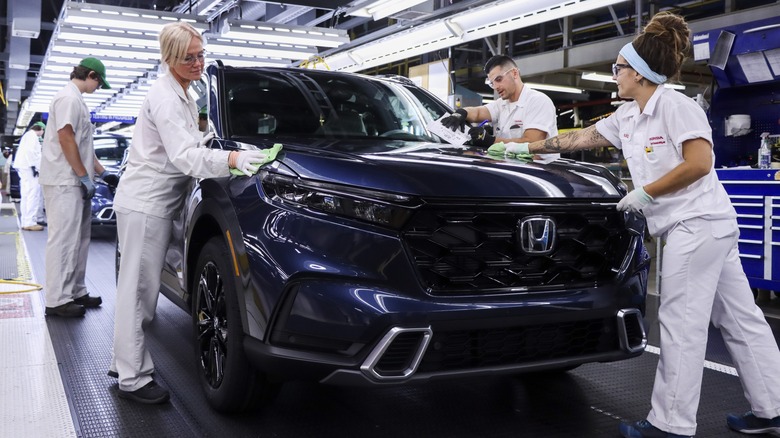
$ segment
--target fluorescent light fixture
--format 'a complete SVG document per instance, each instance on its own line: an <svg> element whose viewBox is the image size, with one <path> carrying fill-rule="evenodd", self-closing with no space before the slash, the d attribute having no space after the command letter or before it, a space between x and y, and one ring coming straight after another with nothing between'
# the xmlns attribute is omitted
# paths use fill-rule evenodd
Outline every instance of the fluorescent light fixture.
<svg viewBox="0 0 780 438"><path fill-rule="evenodd" d="M444 22L446 28L451 32L454 37L459 38L463 37L464 33L465 33L463 29L456 23L448 19L445 19Z"/></svg>
<svg viewBox="0 0 780 438"><path fill-rule="evenodd" d="M593 72L582 72L581 79L593 81L615 83L610 74L606 74Z"/></svg>
<svg viewBox="0 0 780 438"><path fill-rule="evenodd" d="M459 44L548 22L620 3L623 0L510 0L502 1L492 2L434 21L410 28L351 50L366 60L362 65L357 64L343 50L323 59L332 70L353 71L360 71L453 46ZM465 31L461 37L455 37L457 31L455 26ZM450 22L449 27L444 21Z"/></svg>
<svg viewBox="0 0 780 438"><path fill-rule="evenodd" d="M226 66L243 67L287 67L291 65L291 61L286 59L257 58L255 57L221 56L219 58Z"/></svg>
<svg viewBox="0 0 780 438"><path fill-rule="evenodd" d="M220 59L223 55L263 58L289 59L302 60L310 58L318 53L317 48L313 46L293 45L289 44L269 43L265 43L254 41L240 41L223 38L216 38L209 41L206 49L210 58Z"/></svg>
<svg viewBox="0 0 780 438"><path fill-rule="evenodd" d="M202 16L208 14L212 8L221 2L223 0L201 0L196 8L199 12L197 14Z"/></svg>
<svg viewBox="0 0 780 438"><path fill-rule="evenodd" d="M592 72L582 72L581 78L585 80L605 82L608 83L616 83L616 81L612 79L611 75L607 74ZM666 88L680 90L684 90L687 88L681 84L676 84L666 83L662 85Z"/></svg>
<svg viewBox="0 0 780 438"><path fill-rule="evenodd" d="M554 92L558 92L578 94L583 94L584 90L572 87L543 84L536 83L524 82L524 85L532 89L548 91Z"/></svg>
<svg viewBox="0 0 780 438"><path fill-rule="evenodd" d="M361 57L361 56L354 52L347 52L347 54L356 64L361 65L366 61Z"/></svg>
<svg viewBox="0 0 780 438"><path fill-rule="evenodd" d="M88 4L69 1L66 5L63 15L58 22L74 25L95 26L113 29L138 30L158 33L163 26L171 22L180 21L187 22L200 31L205 31L209 27L204 18L191 15L180 14L160 11Z"/></svg>
<svg viewBox="0 0 780 438"><path fill-rule="evenodd" d="M361 5L347 12L346 15L365 17L372 17L375 21L389 16L393 14L409 8L425 2L426 0L379 0L370 3L367 5Z"/></svg>
<svg viewBox="0 0 780 438"><path fill-rule="evenodd" d="M270 43L295 44L306 46L326 47L335 48L350 41L346 30L316 27L285 25L273 23L264 23L227 19L222 26L221 36L225 38Z"/></svg>

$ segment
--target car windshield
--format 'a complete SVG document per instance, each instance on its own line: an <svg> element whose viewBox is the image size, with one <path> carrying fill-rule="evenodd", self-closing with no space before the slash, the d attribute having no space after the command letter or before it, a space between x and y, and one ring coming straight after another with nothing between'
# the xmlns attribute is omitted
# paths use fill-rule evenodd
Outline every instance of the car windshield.
<svg viewBox="0 0 780 438"><path fill-rule="evenodd" d="M230 135L238 137L274 135L279 136L289 135L313 137L385 138L413 141L439 142L438 138L428 132L425 125L449 112L448 108L431 95L409 83L398 80L377 80L358 75L332 74L316 71L269 71L247 70L226 70L226 84Z"/></svg>

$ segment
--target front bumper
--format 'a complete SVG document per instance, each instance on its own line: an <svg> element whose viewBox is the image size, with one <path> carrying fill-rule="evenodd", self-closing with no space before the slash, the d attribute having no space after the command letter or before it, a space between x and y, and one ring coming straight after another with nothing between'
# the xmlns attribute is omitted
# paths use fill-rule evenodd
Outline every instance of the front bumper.
<svg viewBox="0 0 780 438"><path fill-rule="evenodd" d="M425 296L419 299L365 286L319 281L304 281L293 288L266 342L247 337L244 344L248 356L255 366L269 374L307 378L338 385L368 385L401 383L459 376L519 372L564 368L584 363L620 360L640 355L646 346L646 333L642 315L644 308L646 272L640 271L620 285L537 294L449 299Z"/></svg>

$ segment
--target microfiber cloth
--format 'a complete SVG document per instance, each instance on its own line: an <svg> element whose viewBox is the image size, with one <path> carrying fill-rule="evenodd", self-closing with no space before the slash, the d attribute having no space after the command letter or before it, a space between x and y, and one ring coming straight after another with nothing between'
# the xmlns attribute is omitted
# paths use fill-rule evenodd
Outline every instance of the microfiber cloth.
<svg viewBox="0 0 780 438"><path fill-rule="evenodd" d="M265 157L261 162L251 163L259 167L275 160L278 152L282 149L283 145L279 143L275 143L272 148L260 150L260 152L265 153ZM250 175L246 175L240 170L235 168L230 170L230 173L237 176L252 176Z"/></svg>
<svg viewBox="0 0 780 438"><path fill-rule="evenodd" d="M503 142L499 142L489 147L487 151L489 155L505 157L514 158L524 161L529 161L529 162L533 160L533 154L520 153L516 154L508 152L506 152L506 147Z"/></svg>

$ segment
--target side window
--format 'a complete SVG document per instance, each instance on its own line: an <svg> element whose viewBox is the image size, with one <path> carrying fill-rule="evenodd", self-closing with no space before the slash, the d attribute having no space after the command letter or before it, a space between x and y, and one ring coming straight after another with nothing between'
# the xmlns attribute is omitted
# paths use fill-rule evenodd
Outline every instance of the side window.
<svg viewBox="0 0 780 438"><path fill-rule="evenodd" d="M313 111L310 104L297 88L281 77L255 72L234 72L228 79L227 99L228 103L228 122L231 136L253 136L295 134L312 134L320 125L320 116Z"/></svg>

